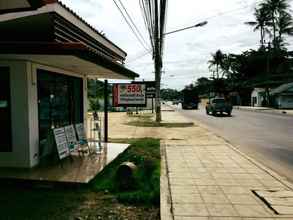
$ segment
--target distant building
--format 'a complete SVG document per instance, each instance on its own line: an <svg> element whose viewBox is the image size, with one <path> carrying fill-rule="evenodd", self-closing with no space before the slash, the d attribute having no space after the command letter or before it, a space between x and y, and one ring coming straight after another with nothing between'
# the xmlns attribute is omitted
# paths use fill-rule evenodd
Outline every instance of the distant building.
<svg viewBox="0 0 293 220"><path fill-rule="evenodd" d="M263 105L265 94L265 89L263 88L256 88L252 91L251 98L251 106L256 107L262 107Z"/></svg>
<svg viewBox="0 0 293 220"><path fill-rule="evenodd" d="M293 107L293 82L285 84L284 84L274 89L270 92L270 94L273 98L275 106L280 109L292 109Z"/></svg>

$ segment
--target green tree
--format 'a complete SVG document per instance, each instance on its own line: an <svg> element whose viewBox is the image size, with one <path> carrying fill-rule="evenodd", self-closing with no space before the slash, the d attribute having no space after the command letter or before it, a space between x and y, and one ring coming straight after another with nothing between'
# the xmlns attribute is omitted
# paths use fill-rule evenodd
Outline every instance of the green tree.
<svg viewBox="0 0 293 220"><path fill-rule="evenodd" d="M254 17L255 15L255 21L246 22L246 24L247 24L254 27L254 31L260 30L260 39L261 47L263 48L265 45L266 34L270 34L270 31L268 27L269 19L268 10L264 7L260 7L262 8L255 8Z"/></svg>
<svg viewBox="0 0 293 220"><path fill-rule="evenodd" d="M196 88L197 86L197 90L199 94L199 95L208 96L211 91L212 81L209 79L205 77L201 77L200 79L199 77L195 83Z"/></svg>
<svg viewBox="0 0 293 220"><path fill-rule="evenodd" d="M104 82L97 80L92 79L88 79L88 87L87 85L88 89L88 97L93 98L103 98L104 96Z"/></svg>
<svg viewBox="0 0 293 220"><path fill-rule="evenodd" d="M99 100L99 98L91 98L87 99L89 100L89 106L91 111L99 111L101 107Z"/></svg>
<svg viewBox="0 0 293 220"><path fill-rule="evenodd" d="M261 4L261 8L262 8L267 11L267 12L269 16L269 26L271 26L273 39L272 38L273 47L275 50L280 48L280 32L279 32L282 28L279 27L279 21L284 19L284 17L287 21L289 20L287 19L292 20L292 18L289 13L289 7L288 0L266 0L262 3Z"/></svg>
<svg viewBox="0 0 293 220"><path fill-rule="evenodd" d="M291 36L293 35L293 22L291 14L287 13L289 12L283 11L285 12L280 13L280 15L277 21L278 31L278 36L276 40L278 45L280 48L284 48L285 44L284 41L285 43L284 35Z"/></svg>
<svg viewBox="0 0 293 220"><path fill-rule="evenodd" d="M211 65L209 65L209 69L212 70L213 74L213 76L211 77L219 79L220 77L220 72L221 68L223 65L225 55L224 55L220 49L216 51L216 53L212 54L212 59L207 62ZM214 67L215 69L216 75L214 75Z"/></svg>
<svg viewBox="0 0 293 220"><path fill-rule="evenodd" d="M161 89L160 95L161 93L161 99L164 100L178 100L182 98L182 96L181 92L180 92L175 89L172 89L169 88L165 89Z"/></svg>

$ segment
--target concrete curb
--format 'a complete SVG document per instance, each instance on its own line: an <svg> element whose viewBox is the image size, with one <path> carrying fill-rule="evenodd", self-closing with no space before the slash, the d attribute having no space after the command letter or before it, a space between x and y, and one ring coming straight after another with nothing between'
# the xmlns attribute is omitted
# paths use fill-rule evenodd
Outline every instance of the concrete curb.
<svg viewBox="0 0 293 220"><path fill-rule="evenodd" d="M267 109L254 109L244 108L240 106L234 106L233 108L238 110L243 111L262 113L270 114L279 115L293 117L293 114L289 113L283 113L283 111L286 112L286 110L281 111L283 110Z"/></svg>
<svg viewBox="0 0 293 220"><path fill-rule="evenodd" d="M167 175L169 171L166 156L166 148L165 143L161 143L160 149L161 153L161 166L160 185L160 219L169 220L174 220L174 216L172 212L173 208L172 207L172 199L170 189L170 185L168 175Z"/></svg>

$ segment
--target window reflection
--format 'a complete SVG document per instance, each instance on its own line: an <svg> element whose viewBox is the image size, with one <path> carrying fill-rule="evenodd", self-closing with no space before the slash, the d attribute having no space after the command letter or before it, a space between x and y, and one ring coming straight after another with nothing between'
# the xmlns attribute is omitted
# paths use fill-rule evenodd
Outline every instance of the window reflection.
<svg viewBox="0 0 293 220"><path fill-rule="evenodd" d="M58 74L42 70L38 70L37 74L38 76L38 98L39 120L39 137L41 144L45 141L48 135L49 131L53 128L62 127L70 124L83 123L83 95L82 79L75 77ZM41 149L42 152L47 149Z"/></svg>

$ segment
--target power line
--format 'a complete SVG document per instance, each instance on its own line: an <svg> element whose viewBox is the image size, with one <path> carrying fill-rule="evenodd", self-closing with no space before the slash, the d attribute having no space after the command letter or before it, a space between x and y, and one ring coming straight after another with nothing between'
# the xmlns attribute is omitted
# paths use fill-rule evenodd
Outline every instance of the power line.
<svg viewBox="0 0 293 220"><path fill-rule="evenodd" d="M144 52L146 53L141 54L127 62L126 61L126 65L130 63L132 63L137 60L146 56L147 55L152 53L152 51L150 50L148 51Z"/></svg>
<svg viewBox="0 0 293 220"><path fill-rule="evenodd" d="M153 29L152 13L151 4L152 4L151 1L146 2L142 0L139 1L139 2L141 10L145 25L146 28L149 33L150 40L153 52L154 52L154 46Z"/></svg>
<svg viewBox="0 0 293 220"><path fill-rule="evenodd" d="M143 36L137 26L134 22L132 18L128 12L126 8L122 2L121 0L117 0L119 1L127 16L137 32L145 44L146 45L148 45L148 42L147 44Z"/></svg>
<svg viewBox="0 0 293 220"><path fill-rule="evenodd" d="M245 9L251 7L252 5L257 4L261 2L261 0L257 1L249 5L247 5L243 7L237 8L231 10L223 11L225 12L220 12L216 14L205 18L199 19L197 20L207 20L219 17L224 16L231 13Z"/></svg>
<svg viewBox="0 0 293 220"><path fill-rule="evenodd" d="M139 36L134 29L127 19L123 12L115 0L113 0L114 3L120 12L123 17L125 21L128 25L130 28L132 32L143 47L147 50L149 50L144 44L142 40L141 40Z"/></svg>

